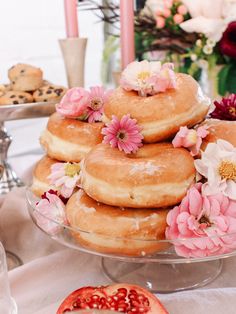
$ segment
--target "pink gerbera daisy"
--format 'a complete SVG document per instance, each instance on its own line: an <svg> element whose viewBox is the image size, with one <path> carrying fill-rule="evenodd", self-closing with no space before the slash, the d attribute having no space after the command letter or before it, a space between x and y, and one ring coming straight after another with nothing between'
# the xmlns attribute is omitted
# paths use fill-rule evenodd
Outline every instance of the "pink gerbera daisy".
<svg viewBox="0 0 236 314"><path fill-rule="evenodd" d="M123 116L120 121L116 116L112 116L112 121L102 129L102 134L105 135L102 143L109 144L114 148L118 147L119 150L124 152L128 154L132 152L135 153L142 144L143 135L141 133L141 128L137 125L137 121L135 119L131 119L129 114Z"/></svg>
<svg viewBox="0 0 236 314"><path fill-rule="evenodd" d="M102 116L103 112L104 104L106 103L109 96L112 91L111 90L107 91L105 91L105 88L101 86L96 86L94 87L90 87L90 94L88 104L88 121L89 123L97 121L101 121Z"/></svg>

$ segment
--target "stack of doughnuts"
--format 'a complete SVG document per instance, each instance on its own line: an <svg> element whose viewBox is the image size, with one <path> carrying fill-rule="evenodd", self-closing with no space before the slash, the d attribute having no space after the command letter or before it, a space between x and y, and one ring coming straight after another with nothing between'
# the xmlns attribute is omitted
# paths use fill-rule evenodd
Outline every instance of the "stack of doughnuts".
<svg viewBox="0 0 236 314"><path fill-rule="evenodd" d="M82 175L81 184L83 189L74 194L69 200L66 207L66 212L69 223L75 230L83 230L79 232L73 232L73 236L80 244L93 250L105 253L133 256L143 256L157 252L167 247L167 242L161 240L165 240L166 218L169 209L180 202L195 179L194 159L186 149L173 147L169 140L174 136L182 125L193 126L203 120L209 108L209 104L203 96L199 87L192 77L183 74L177 74L177 88L150 97L142 97L133 91L127 91L120 87L113 92L104 108L104 121L109 123L114 115L120 118L127 114L136 119L138 124L141 125L145 143L135 154L127 154L103 143L96 146L87 154L82 164Z"/></svg>
<svg viewBox="0 0 236 314"><path fill-rule="evenodd" d="M49 118L46 128L42 133L40 138L40 142L46 154L37 164L34 170L33 177L32 189L35 194L39 196L51 188L56 189L55 185L51 187L48 177L50 174L50 170L53 164L60 162L71 163L79 163L93 147L102 142L101 130L104 125L102 122L90 123L85 122L74 119L66 118L55 112Z"/></svg>
<svg viewBox="0 0 236 314"><path fill-rule="evenodd" d="M33 175L32 190L37 196L41 196L45 192L51 189L54 190L59 190L57 184L50 179L51 172L54 165L60 163L64 168L68 167L69 171L73 168L76 169L76 175L80 168L79 163L93 147L102 142L103 137L102 136L101 131L104 126L104 122L94 122L90 123L79 118L70 116L66 116L57 108L62 104L66 107L74 106L74 100L80 92L84 93L89 101L88 94L81 88L74 88L67 91L61 102L56 105L56 112L49 117L46 128L42 133L40 138L40 142L46 154L36 165L34 171ZM44 88L39 89L41 93L44 93ZM81 100L78 97L78 102ZM49 90L53 93L52 89Z"/></svg>
<svg viewBox="0 0 236 314"><path fill-rule="evenodd" d="M119 119L128 114L142 127L143 145L137 152L128 154L103 142L101 131L104 126L102 122L90 123L63 117L58 113L53 114L49 119L46 129L43 133L40 140L47 154L38 164L35 169L33 191L38 194L50 186L46 179L49 174L48 170L55 161L76 162L81 162L81 187L69 199L66 206L66 214L73 238L82 246L103 253L130 256L142 256L155 253L166 248L168 241L158 241L165 240L166 218L168 211L180 203L189 188L195 181L196 172L193 157L186 148L174 148L171 142L181 126L193 127L201 123L208 126L209 132L202 145L203 150L209 142L216 141L219 137L230 141L235 145L236 131L234 122L225 123L211 119L205 120L209 107L209 100L204 97L198 84L193 78L185 74L176 74L176 87L156 94L143 97L133 90L127 90L119 86L110 96L104 107L103 122L110 123L114 115ZM229 133L233 126L235 136Z"/></svg>

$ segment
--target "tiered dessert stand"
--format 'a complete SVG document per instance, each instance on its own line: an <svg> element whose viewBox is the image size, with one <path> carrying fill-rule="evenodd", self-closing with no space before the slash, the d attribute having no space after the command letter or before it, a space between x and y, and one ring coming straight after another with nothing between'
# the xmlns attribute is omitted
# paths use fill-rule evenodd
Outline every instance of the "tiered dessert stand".
<svg viewBox="0 0 236 314"><path fill-rule="evenodd" d="M224 254L198 258L186 258L177 255L174 249L175 245L182 244L186 241L191 241L191 239L181 239L172 241L164 240L148 240L128 238L106 238L99 234L92 233L88 230L83 230L60 224L56 221L44 216L37 210L36 205L39 199L29 190L27 190L27 199L29 212L35 224L50 237L60 243L68 247L99 256L101 257L101 264L104 272L110 280L117 282L125 282L133 284L137 284L147 288L153 292L166 293L201 287L213 281L221 272L223 263L223 259L236 255L236 245L228 254ZM151 241L153 245L158 248L157 252L149 255L144 252L142 256L136 257L105 253L101 251L96 251L88 247L84 247L76 241L80 236L88 241L90 237L94 240L96 237L108 242L112 243L126 240L127 246L131 246L136 242L141 244L145 241ZM54 223L58 226L56 233L52 234L43 230L38 222L39 214L51 224ZM236 234L226 234L225 241L229 237L236 237Z"/></svg>

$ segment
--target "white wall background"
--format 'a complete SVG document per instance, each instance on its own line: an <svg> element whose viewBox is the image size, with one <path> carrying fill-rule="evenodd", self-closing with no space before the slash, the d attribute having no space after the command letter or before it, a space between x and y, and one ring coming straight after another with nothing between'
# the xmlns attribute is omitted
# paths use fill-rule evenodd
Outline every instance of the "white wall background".
<svg viewBox="0 0 236 314"><path fill-rule="evenodd" d="M64 5L63 0L0 0L0 83L8 83L7 70L14 64L21 62L27 63L38 66L43 70L45 78L53 83L58 84L66 85L66 78L63 61L58 43L58 39L65 38L65 30ZM83 12L78 8L78 14L80 37L88 37L88 42L86 58L85 81L85 86L90 86L100 84L100 68L103 45L103 23L98 23L98 19L90 11ZM40 149L38 138L40 134L45 127L47 119L36 119L32 120L26 120L12 121L5 124L13 138L13 142L9 152L10 156L18 155L27 151L36 151ZM12 166L20 173L29 165L23 160L17 157L17 163ZM23 166L20 167L21 162Z"/></svg>
<svg viewBox="0 0 236 314"><path fill-rule="evenodd" d="M7 82L7 69L16 63L21 62L27 63L41 67L44 72L44 77L54 83L66 85L66 80L63 62L58 42L58 38L65 38L65 30L64 7L63 0L0 0L0 83ZM80 37L88 37L88 44L87 48L85 81L87 86L100 83L100 67L103 44L103 40L102 23L97 23L98 19L91 12L83 11L78 8L78 14Z"/></svg>

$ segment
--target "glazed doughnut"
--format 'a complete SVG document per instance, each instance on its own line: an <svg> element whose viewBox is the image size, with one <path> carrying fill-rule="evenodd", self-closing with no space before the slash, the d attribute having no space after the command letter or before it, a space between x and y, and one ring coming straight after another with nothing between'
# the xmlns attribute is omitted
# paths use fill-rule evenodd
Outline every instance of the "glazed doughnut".
<svg viewBox="0 0 236 314"><path fill-rule="evenodd" d="M77 162L81 161L88 152L97 144L102 142L101 128L105 125L100 122L93 123L89 123L81 121L74 119L65 118L58 114L59 113L54 113L48 120L47 128L42 134L40 138L40 142L43 147L48 155L50 157L58 160L70 162Z"/></svg>
<svg viewBox="0 0 236 314"><path fill-rule="evenodd" d="M142 146L136 154L126 154L116 149L104 144L100 144L91 150L84 160L82 167L82 187L89 196L98 201L108 205L138 208L153 208L169 206L176 204L181 201L195 177L195 170L193 158L188 151L182 148L174 148L170 143L160 143L156 144L149 144Z"/></svg>
<svg viewBox="0 0 236 314"><path fill-rule="evenodd" d="M31 188L34 194L40 197L43 193L51 189L56 189L55 186L51 185L48 179L49 174L50 176L51 171L51 167L53 164L58 162L58 161L47 156L45 156L39 160L36 165L33 172L33 178Z"/></svg>
<svg viewBox="0 0 236 314"><path fill-rule="evenodd" d="M124 115L129 113L132 118L136 119L138 124L142 127L142 135L143 133L145 143L152 143L167 139L176 134L181 126L192 126L202 121L204 118L209 108L209 102L208 98L204 97L198 84L191 76L184 74L176 74L177 80L177 88L168 90L163 93L159 93L153 96L145 97L138 96L137 92L131 91L127 91L120 87L113 92L104 108L104 122L108 123L114 115L120 118Z"/></svg>
<svg viewBox="0 0 236 314"><path fill-rule="evenodd" d="M66 206L66 212L67 218L71 227L76 228L85 232L72 232L73 236L81 245L100 252L114 254L119 254L133 256L143 256L166 248L167 243L158 243L157 240L165 239L166 218L168 211L167 209L158 210L154 209L138 209L136 210L109 206L97 202L88 196L82 190L78 190L69 200Z"/></svg>
<svg viewBox="0 0 236 314"><path fill-rule="evenodd" d="M201 125L205 125L209 127L208 128L209 133L206 138L203 139L203 142L201 148L203 150L206 148L207 144L211 142L215 142L219 139L222 139L229 142L236 147L236 121L229 121L214 119L208 119Z"/></svg>

